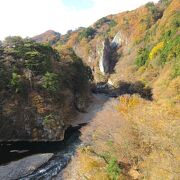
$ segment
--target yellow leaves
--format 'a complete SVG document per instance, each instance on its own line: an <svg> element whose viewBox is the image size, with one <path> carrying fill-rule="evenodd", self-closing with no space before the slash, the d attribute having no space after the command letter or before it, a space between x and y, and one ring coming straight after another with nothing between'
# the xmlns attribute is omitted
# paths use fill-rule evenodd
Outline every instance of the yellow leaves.
<svg viewBox="0 0 180 180"><path fill-rule="evenodd" d="M129 110L133 108L134 107L139 104L140 100L140 98L136 95L131 96L127 95L123 95L125 96L120 96L119 101L119 105L117 106L117 110L124 114L127 114Z"/></svg>
<svg viewBox="0 0 180 180"><path fill-rule="evenodd" d="M37 108L37 112L41 114L45 113L47 109L46 108L44 104L44 99L38 94L34 92L32 94L31 92L30 98L31 96L32 105Z"/></svg>
<svg viewBox="0 0 180 180"><path fill-rule="evenodd" d="M164 42L162 42L158 43L158 44L154 46L149 55L149 59L152 60L164 47Z"/></svg>
<svg viewBox="0 0 180 180"><path fill-rule="evenodd" d="M98 180L102 179L104 180L108 180L108 174L106 172L106 164L103 159L96 156L90 151L92 151L91 147L87 146L82 148L78 151L78 163L79 167L78 169L78 173L80 177L86 177L87 179Z"/></svg>

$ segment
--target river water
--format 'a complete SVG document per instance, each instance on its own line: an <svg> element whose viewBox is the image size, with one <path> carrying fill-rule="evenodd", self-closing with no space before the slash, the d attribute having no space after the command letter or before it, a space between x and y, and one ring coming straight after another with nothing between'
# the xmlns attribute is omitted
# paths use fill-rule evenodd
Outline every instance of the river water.
<svg viewBox="0 0 180 180"><path fill-rule="evenodd" d="M108 97L104 95L100 94L99 95L95 95L93 96L91 104L87 110L87 113L80 113L76 120L77 121L72 122L72 126L74 126L75 127L71 127L66 131L65 136L63 141L59 142L33 143L23 142L15 143L1 144L0 151L0 160L1 164L8 163L12 161L18 160L31 155L42 153L52 153L54 154L50 160L41 166L33 172L32 173L25 176L19 177L18 176L18 180L50 180L54 178L58 175L58 179L61 178L60 174L63 169L67 166L75 152L78 147L82 145L80 138L81 133L80 132L80 128L85 125L92 120L95 115L102 109L103 105L108 99ZM79 124L78 126L76 125Z"/></svg>

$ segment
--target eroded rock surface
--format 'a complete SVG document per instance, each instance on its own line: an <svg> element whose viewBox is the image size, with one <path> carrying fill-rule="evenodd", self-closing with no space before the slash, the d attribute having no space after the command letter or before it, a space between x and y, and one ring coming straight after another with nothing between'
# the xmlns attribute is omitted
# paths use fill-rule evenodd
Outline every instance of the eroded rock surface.
<svg viewBox="0 0 180 180"><path fill-rule="evenodd" d="M100 70L104 75L109 72L110 60L109 56L111 48L110 45L109 39L105 39L105 40L102 44L102 48L100 48L99 53L100 57L99 64L99 68Z"/></svg>
<svg viewBox="0 0 180 180"><path fill-rule="evenodd" d="M12 162L10 164L2 166L0 166L0 179L4 180L8 180L17 179L23 176L27 175L31 173L43 164L47 162L53 155L53 153L49 153L47 154L41 154L35 155L28 157L22 159L18 161Z"/></svg>

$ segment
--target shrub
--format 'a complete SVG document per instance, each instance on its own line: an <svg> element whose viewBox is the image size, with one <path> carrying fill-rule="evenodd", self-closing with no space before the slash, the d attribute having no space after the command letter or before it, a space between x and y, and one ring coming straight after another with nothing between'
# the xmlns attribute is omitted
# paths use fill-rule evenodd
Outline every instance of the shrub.
<svg viewBox="0 0 180 180"><path fill-rule="evenodd" d="M149 55L149 59L152 60L164 47L164 42L161 42L159 43L153 47Z"/></svg>
<svg viewBox="0 0 180 180"><path fill-rule="evenodd" d="M20 94L23 98L26 98L28 95L29 82L25 80L22 76L14 72L13 74L12 72L12 77L10 81L10 85L15 92Z"/></svg>
<svg viewBox="0 0 180 180"><path fill-rule="evenodd" d="M176 77L180 76L180 60L174 64L172 72L172 78L176 78Z"/></svg>
<svg viewBox="0 0 180 180"><path fill-rule="evenodd" d="M99 28L105 23L109 23L111 20L105 17L104 17L100 19L95 23L95 27L97 28Z"/></svg>
<svg viewBox="0 0 180 180"><path fill-rule="evenodd" d="M78 39L81 40L84 38L88 39L88 38L92 39L94 36L96 32L96 30L91 27L89 27L85 29L80 32L78 36Z"/></svg>
<svg viewBox="0 0 180 180"><path fill-rule="evenodd" d="M2 64L0 64L0 90L5 89L9 83L11 78L7 69L8 68L4 68L6 67Z"/></svg>
<svg viewBox="0 0 180 180"><path fill-rule="evenodd" d="M145 48L140 48L138 52L138 54L135 60L135 63L137 67L140 67L146 64L146 62L148 59L149 54L149 50Z"/></svg>
<svg viewBox="0 0 180 180"><path fill-rule="evenodd" d="M139 96L133 95L132 96L128 95L123 95L125 96L120 96L119 100L120 104L121 105L117 106L117 110L122 113L125 114L127 114L129 111L130 110L140 103L140 99Z"/></svg>
<svg viewBox="0 0 180 180"><path fill-rule="evenodd" d="M11 86L14 88L16 93L20 91L21 87L21 76L16 73L12 73Z"/></svg>
<svg viewBox="0 0 180 180"><path fill-rule="evenodd" d="M47 125L50 121L54 119L53 115L51 114L47 115L44 117L43 123Z"/></svg>
<svg viewBox="0 0 180 180"><path fill-rule="evenodd" d="M31 70L36 74L42 74L46 72L51 70L50 54L54 54L52 49L49 46L45 45L30 43L29 45L27 42L26 46L28 46L28 50L27 50L24 52L25 66Z"/></svg>
<svg viewBox="0 0 180 180"><path fill-rule="evenodd" d="M53 93L57 92L57 91L59 88L58 75L54 73L51 73L47 72L43 77L43 84L42 86L47 90L50 92L54 92Z"/></svg>
<svg viewBox="0 0 180 180"><path fill-rule="evenodd" d="M159 7L155 7L157 6L152 2L150 2L146 4L146 8L148 8L148 9L151 13L153 15L153 19L156 21L162 16L162 12L157 8Z"/></svg>
<svg viewBox="0 0 180 180"><path fill-rule="evenodd" d="M117 25L117 22L113 20L112 19L109 23L110 28L111 28Z"/></svg>
<svg viewBox="0 0 180 180"><path fill-rule="evenodd" d="M87 87L89 83L87 83L93 79L93 78L91 70L89 67L84 65L81 59L76 57L76 59L70 64L70 68L71 74L70 72L70 77L69 77L72 82L70 86L71 86L75 93L76 92L83 92Z"/></svg>
<svg viewBox="0 0 180 180"><path fill-rule="evenodd" d="M44 99L41 95L35 92L34 92L30 94L31 101L33 108L34 106L39 114L43 114L46 113L47 108L45 104Z"/></svg>
<svg viewBox="0 0 180 180"><path fill-rule="evenodd" d="M111 158L109 162L108 163L107 168L107 172L111 180L118 180L119 179L119 175L121 171L121 170L118 165L117 160L115 158Z"/></svg>
<svg viewBox="0 0 180 180"><path fill-rule="evenodd" d="M43 74L47 71L50 71L51 69L51 63L50 59L52 59L52 56L55 60L59 60L59 56L56 52L56 51L51 48L50 46L38 43L35 42L28 39L23 39L19 37L8 37L3 44L5 53L13 57L16 61L16 62L15 66L19 68L24 68L24 66L29 69L36 75Z"/></svg>
<svg viewBox="0 0 180 180"><path fill-rule="evenodd" d="M174 59L176 59L180 57L180 38L179 36L174 39L169 40L166 44L164 48L162 50L160 57L160 64L164 65L166 62L171 61Z"/></svg>

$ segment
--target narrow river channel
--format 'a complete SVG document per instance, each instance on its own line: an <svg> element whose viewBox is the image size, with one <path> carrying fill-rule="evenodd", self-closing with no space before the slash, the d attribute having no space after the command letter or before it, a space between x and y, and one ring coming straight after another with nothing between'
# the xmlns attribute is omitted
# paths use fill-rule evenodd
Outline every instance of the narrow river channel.
<svg viewBox="0 0 180 180"><path fill-rule="evenodd" d="M61 177L60 174L63 169L67 166L75 152L78 147L82 145L80 138L81 133L80 130L81 127L87 125L93 118L96 114L98 112L102 109L104 103L109 99L107 96L101 94L93 95L92 101L86 113L80 113L77 118L73 123L72 121L72 127L67 128L65 135L64 140L59 142L21 142L15 143L1 144L0 149L0 173L3 167L2 171L6 171L6 166L8 169L8 163L20 160L25 157L27 157L38 154L53 153L53 156L46 162L32 172L27 174L23 176L12 177L10 176L4 179L13 180L17 179L20 180L39 180L41 179L46 180L50 180L56 177L56 176Z"/></svg>

